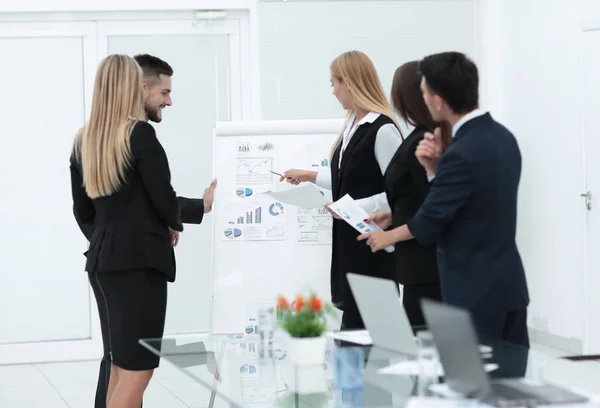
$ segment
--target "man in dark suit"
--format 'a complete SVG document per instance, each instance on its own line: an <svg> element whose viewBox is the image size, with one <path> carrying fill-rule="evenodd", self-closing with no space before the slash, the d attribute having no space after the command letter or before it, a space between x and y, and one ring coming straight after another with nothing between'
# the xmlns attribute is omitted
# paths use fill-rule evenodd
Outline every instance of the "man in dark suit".
<svg viewBox="0 0 600 408"><path fill-rule="evenodd" d="M143 92L145 111L148 120L157 123L162 121L162 110L167 106L172 106L171 94L171 78L173 74L173 70L168 63L154 56L143 54L134 57L144 72L143 87ZM204 214L211 211L214 198L214 191L216 187L216 180L212 180L210 186L204 190L203 198L199 199L195 198L177 197L180 210L181 222L189 224L201 224ZM106 408L106 398L110 376L111 362L107 328L102 327L102 332L104 353L101 362L95 400L95 408ZM92 225L80 224L80 227L86 236L91 236ZM173 246L177 245L179 238L179 232L171 230L171 235ZM97 283L92 280L91 285L94 291L99 291ZM107 313L104 308L99 307L99 314Z"/></svg>
<svg viewBox="0 0 600 408"><path fill-rule="evenodd" d="M461 53L447 52L426 57L420 63L419 68L423 78L421 86L424 99L435 121L448 121L453 127L453 141L442 156L439 128L434 134L427 134L416 150L419 161L425 168L431 181L429 193L416 215L390 237L390 233L376 233L361 237L375 250L385 248L391 239L395 242L415 239L423 244L437 243L437 258L444 302L470 310L479 333L516 344L528 346L529 341L526 323L529 298L524 270L516 243L517 196L521 170L521 156L517 141L510 131L492 119L491 115L478 109L478 71L474 63Z"/></svg>

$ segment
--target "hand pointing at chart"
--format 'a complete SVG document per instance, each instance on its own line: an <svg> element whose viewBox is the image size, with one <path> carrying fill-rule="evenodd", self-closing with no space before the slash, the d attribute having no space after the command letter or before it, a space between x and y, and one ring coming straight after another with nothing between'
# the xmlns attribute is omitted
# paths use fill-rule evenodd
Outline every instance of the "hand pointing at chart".
<svg viewBox="0 0 600 408"><path fill-rule="evenodd" d="M280 178L280 182L285 180L292 184L296 185L302 182L309 182L314 183L316 182L317 172L313 171L294 169L291 169L284 171Z"/></svg>

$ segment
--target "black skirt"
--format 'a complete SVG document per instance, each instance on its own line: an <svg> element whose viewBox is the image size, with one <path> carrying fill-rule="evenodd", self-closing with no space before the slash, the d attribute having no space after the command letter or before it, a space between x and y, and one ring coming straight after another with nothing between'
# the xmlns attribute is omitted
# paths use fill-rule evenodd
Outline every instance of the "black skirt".
<svg viewBox="0 0 600 408"><path fill-rule="evenodd" d="M165 321L167 300L167 281L166 276L157 270L151 268L112 272L89 273L89 278L92 285L100 313L101 324L108 340L108 344L113 364L120 368L133 371L150 370L158 367L160 358L138 343L140 339L159 339L163 337Z"/></svg>

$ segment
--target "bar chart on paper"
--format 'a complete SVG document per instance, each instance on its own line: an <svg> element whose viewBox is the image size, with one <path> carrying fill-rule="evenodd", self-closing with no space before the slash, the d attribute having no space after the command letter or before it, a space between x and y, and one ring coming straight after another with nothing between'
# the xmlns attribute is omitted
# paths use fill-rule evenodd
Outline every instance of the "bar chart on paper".
<svg viewBox="0 0 600 408"><path fill-rule="evenodd" d="M260 224L262 221L262 207L258 207L252 211L246 211L245 216L241 216L237 218L237 224Z"/></svg>
<svg viewBox="0 0 600 408"><path fill-rule="evenodd" d="M287 237L288 221L284 207L281 203L271 200L268 196L264 196L251 204L247 204L244 202L234 202L227 205L228 213L232 215L224 229L223 239L228 240L235 239L247 241L250 240L285 240Z"/></svg>
<svg viewBox="0 0 600 408"><path fill-rule="evenodd" d="M313 167L328 167L329 165L329 160L325 158L316 163L314 163L310 166Z"/></svg>

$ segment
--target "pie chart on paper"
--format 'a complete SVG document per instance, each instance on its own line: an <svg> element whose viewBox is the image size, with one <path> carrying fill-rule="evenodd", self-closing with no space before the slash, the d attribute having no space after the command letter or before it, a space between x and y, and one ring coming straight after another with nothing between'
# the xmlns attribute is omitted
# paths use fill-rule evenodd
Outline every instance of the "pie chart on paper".
<svg viewBox="0 0 600 408"><path fill-rule="evenodd" d="M278 216L283 213L284 208L281 203L277 202L272 204L271 204L269 208L269 213L273 216Z"/></svg>
<svg viewBox="0 0 600 408"><path fill-rule="evenodd" d="M234 228L226 228L224 232L225 237L229 239L232 239L240 237L242 235L242 231L240 229Z"/></svg>
<svg viewBox="0 0 600 408"><path fill-rule="evenodd" d="M236 195L241 198L249 197L253 195L253 190L250 188L237 188L236 191Z"/></svg>
<svg viewBox="0 0 600 408"><path fill-rule="evenodd" d="M240 373L243 374L255 374L257 370L255 366L247 364L245 364L240 367Z"/></svg>

